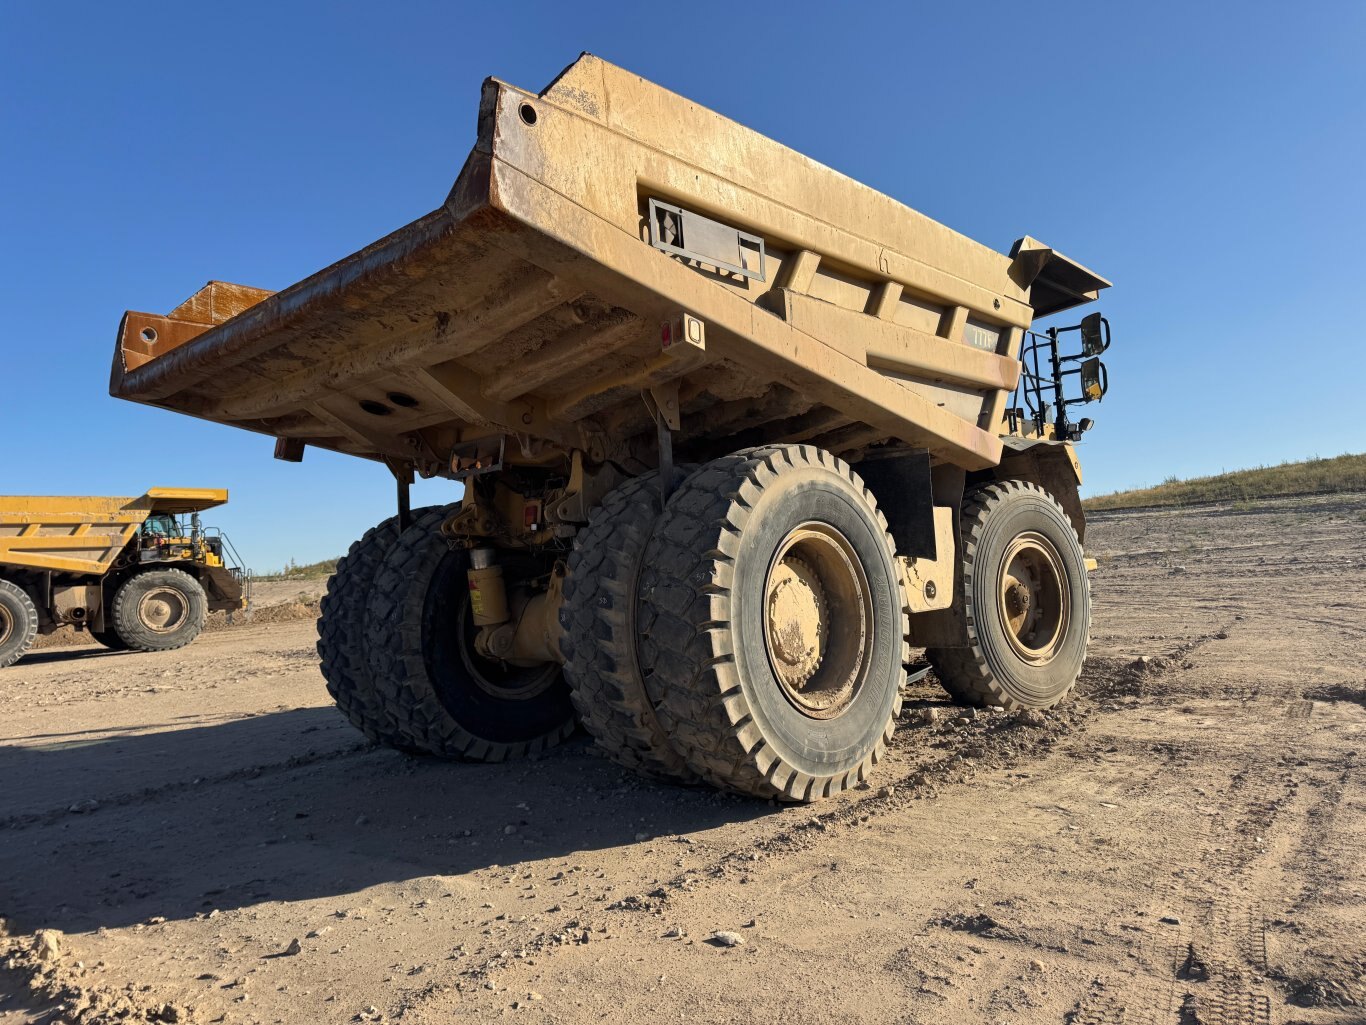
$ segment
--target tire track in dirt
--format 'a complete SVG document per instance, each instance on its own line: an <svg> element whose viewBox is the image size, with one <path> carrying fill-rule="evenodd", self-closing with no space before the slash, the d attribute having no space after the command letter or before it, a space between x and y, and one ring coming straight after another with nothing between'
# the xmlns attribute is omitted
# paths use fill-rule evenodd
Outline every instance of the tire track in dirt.
<svg viewBox="0 0 1366 1025"><path fill-rule="evenodd" d="M1270 994L1265 982L1266 962L1265 919L1254 888L1247 881L1254 866L1267 857L1266 838L1276 824L1281 804L1293 795L1294 784L1259 758L1234 775L1220 805L1230 812L1210 817L1211 827L1201 842L1200 865L1211 874L1209 880L1182 885L1178 894L1191 923L1184 956L1175 974L1182 984L1180 1020L1218 1025L1259 1025L1270 1022Z"/></svg>
<svg viewBox="0 0 1366 1025"><path fill-rule="evenodd" d="M1062 737L1074 735L1091 713L1076 705L1061 713L1049 713L1046 727L1022 726L1016 714L980 713L972 721L980 728L969 731L949 725L956 715L935 731L916 729L915 697L934 695L937 707L943 707L935 685L912 694L892 746L898 758L920 751L922 756L879 785L864 784L835 809L825 805L789 805L773 831L672 876L648 892L626 895L595 913L567 914L553 925L498 939L495 952L474 951L454 982L436 982L403 997L391 1010L396 1020L425 1013L444 997L482 987L515 965L551 957L562 948L634 934L638 939L657 936L662 914L680 915L680 903L708 891L729 887L771 864L828 846L838 847L876 818L888 816L918 800L952 800L950 788L969 783L977 767L1018 769L1050 756ZM934 744L942 745L940 756L928 755ZM673 837L680 844L689 845L688 838Z"/></svg>
<svg viewBox="0 0 1366 1025"><path fill-rule="evenodd" d="M1157 863L1180 863L1183 846L1195 844L1206 879L1188 871L1158 870L1153 877L1150 913L1164 930L1155 932L1140 946L1141 969L1122 982L1119 993L1095 994L1080 1004L1074 1020L1092 1025L1124 1025L1152 1021L1194 1025L1270 1025L1272 994L1266 982L1267 964L1266 918L1255 885L1249 881L1255 867L1267 857L1269 835L1276 826L1281 807L1293 798L1297 784L1289 773L1274 770L1268 757L1249 762L1230 778L1217 804L1230 810L1205 817L1205 826L1183 844L1168 843Z"/></svg>
<svg viewBox="0 0 1366 1025"><path fill-rule="evenodd" d="M1095 699L1124 690L1134 665L1123 660L1095 659L1086 664L1077 700L1049 713L1007 714L951 706L926 730L921 706L944 709L937 685L927 684L910 692L892 746L894 759L915 759L888 779L888 765L879 766L880 785L863 784L838 807L792 805L787 813L802 818L789 826L785 815L774 831L669 878L648 892L624 896L596 914L569 914L553 925L515 938L501 937L496 952L482 956L476 951L455 982L437 982L407 995L392 1010L398 1020L427 1013L446 996L482 987L517 964L550 957L563 948L633 933L640 939L656 936L664 913L681 916L679 902L717 887L728 888L759 868L828 846L840 847L875 818L907 809L914 801L953 800L952 787L970 784L978 768L1015 770L1035 764L1070 745L1079 745L1096 710ZM1161 658L1174 663L1227 632L1223 627L1169 649ZM1152 978L1145 980L1156 995L1162 982ZM1156 1007L1156 996L1150 995L1143 1006ZM1096 1018L1096 1025L1119 1019ZM951 725L960 718L969 725Z"/></svg>
<svg viewBox="0 0 1366 1025"><path fill-rule="evenodd" d="M1297 728L1286 720L1298 712L1301 702L1253 696L1245 700L1265 706L1285 705L1272 745L1249 758L1219 786L1219 795L1208 795L1206 810L1194 830L1182 834L1169 827L1163 831L1150 884L1149 916L1157 925L1138 947L1139 966L1114 987L1104 986L1080 999L1071 1020L1082 1025L1270 1025L1272 1000L1267 984L1266 921L1259 898L1248 878L1271 847L1267 841L1284 805L1293 800L1298 783L1280 763L1292 745ZM1162 679L1162 694L1170 697L1182 692L1186 657L1211 640L1228 638L1229 627L1180 646L1165 658L1183 666ZM1198 871L1166 867L1187 864L1191 848L1198 852Z"/></svg>
<svg viewBox="0 0 1366 1025"><path fill-rule="evenodd" d="M1361 890L1353 888L1350 867L1359 865L1362 846L1359 837L1366 833L1357 809L1361 808L1358 760L1350 758L1346 767L1306 777L1310 785L1302 788L1300 818L1309 827L1287 838L1285 864L1297 887L1294 893L1278 892L1277 914L1269 925L1277 939L1277 956L1273 963L1268 952L1268 975L1280 985L1293 1005L1319 1009L1334 1021L1350 1021L1353 1025L1366 1020L1360 1009L1366 1006L1366 949L1360 929ZM1333 922L1345 923L1356 935L1355 942L1333 943Z"/></svg>

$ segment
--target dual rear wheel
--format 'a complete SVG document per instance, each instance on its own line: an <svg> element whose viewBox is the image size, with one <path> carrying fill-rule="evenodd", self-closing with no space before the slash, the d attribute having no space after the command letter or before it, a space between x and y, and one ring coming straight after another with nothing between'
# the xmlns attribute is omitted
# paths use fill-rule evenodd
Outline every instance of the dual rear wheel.
<svg viewBox="0 0 1366 1025"><path fill-rule="evenodd" d="M346 717L371 740L408 752L472 761L499 761L542 751L568 736L574 729L573 710L560 667L549 663L529 669L487 658L476 650L466 570L467 552L452 548L438 528L452 508L432 507L413 512L411 526L401 531L396 517L385 521L365 534L339 563L321 604L318 649L327 688ZM539 567L517 567L531 574Z"/></svg>
<svg viewBox="0 0 1366 1025"><path fill-rule="evenodd" d="M771 446L746 450L711 462L681 482L661 513L656 480L629 481L606 499L576 543L561 621L565 631L566 671L585 725L610 757L655 777L711 784L758 797L806 800L836 792L864 778L885 750L900 703L905 631L893 546L875 500L848 465L810 446Z"/></svg>
<svg viewBox="0 0 1366 1025"><path fill-rule="evenodd" d="M692 477L673 498L647 546L639 592L641 658L646 689L671 742L698 776L716 786L759 797L802 801L830 795L863 780L885 753L900 706L906 656L906 627L894 547L875 499L847 464L811 446L765 446L715 460Z"/></svg>

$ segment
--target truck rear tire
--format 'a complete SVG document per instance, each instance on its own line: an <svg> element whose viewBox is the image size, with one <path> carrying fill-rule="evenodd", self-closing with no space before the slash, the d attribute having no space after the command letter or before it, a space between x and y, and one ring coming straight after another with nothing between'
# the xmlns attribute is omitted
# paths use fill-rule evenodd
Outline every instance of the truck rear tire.
<svg viewBox="0 0 1366 1025"><path fill-rule="evenodd" d="M113 629L129 649L146 652L178 649L192 642L202 631L207 613L207 597L200 582L187 572L177 569L155 569L138 573L121 584L115 593L111 609Z"/></svg>
<svg viewBox="0 0 1366 1025"><path fill-rule="evenodd" d="M674 746L699 776L722 788L763 798L805 801L837 793L864 779L886 751L900 706L906 656L906 627L893 544L874 498L846 463L815 447L790 445L750 448L707 464L675 493L647 548L639 592L640 658L649 695Z"/></svg>
<svg viewBox="0 0 1366 1025"><path fill-rule="evenodd" d="M367 652L366 608L368 599L379 565L400 534L397 515L371 528L339 559L320 604L317 650L327 690L347 720L373 742L401 749L409 749L374 688ZM431 505L411 512L413 526L422 523L432 530L449 509Z"/></svg>
<svg viewBox="0 0 1366 1025"><path fill-rule="evenodd" d="M90 637L99 644L112 651L121 651L128 650L128 645L124 643L116 631L111 628L101 631L89 630Z"/></svg>
<svg viewBox="0 0 1366 1025"><path fill-rule="evenodd" d="M573 707L559 664L551 663L525 669L482 658L473 648L475 630L470 609L466 551L454 548L431 524L416 524L400 535L380 565L367 604L368 656L376 694L406 747L436 756L471 761L497 762L542 751L569 737L575 726Z"/></svg>
<svg viewBox="0 0 1366 1025"><path fill-rule="evenodd" d="M12 582L0 579L0 668L10 666L27 652L36 638L38 626L38 612L31 598L25 590Z"/></svg>
<svg viewBox="0 0 1366 1025"><path fill-rule="evenodd" d="M637 651L637 591L646 546L662 512L657 471L632 479L611 491L591 515L590 522L575 538L560 613L565 674L581 721L603 752L616 762L645 776L672 782L693 782L696 778L661 727L643 681ZM680 469L675 476L680 482L686 474Z"/></svg>
<svg viewBox="0 0 1366 1025"><path fill-rule="evenodd" d="M1064 699L1077 680L1086 656L1090 617L1089 587L1082 546L1064 510L1048 492L1031 482L1006 479L980 488L966 495L960 519L961 548L958 586L953 607L942 614L962 643L927 650L927 656L945 689L959 701L980 705L997 704L1009 709L1052 707Z"/></svg>

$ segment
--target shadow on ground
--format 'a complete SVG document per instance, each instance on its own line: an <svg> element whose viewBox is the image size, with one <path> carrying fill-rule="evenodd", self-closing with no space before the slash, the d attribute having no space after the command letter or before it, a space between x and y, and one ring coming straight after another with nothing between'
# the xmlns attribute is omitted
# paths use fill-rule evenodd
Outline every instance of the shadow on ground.
<svg viewBox="0 0 1366 1025"><path fill-rule="evenodd" d="M31 651L25 655L15 664L16 670L39 665L79 661L86 662L96 659L118 657L127 652L117 652L101 646L93 645L78 647L54 647L50 649L40 649Z"/></svg>
<svg viewBox="0 0 1366 1025"><path fill-rule="evenodd" d="M497 765L463 764L416 759L364 745L332 707L292 709L221 721L164 724L158 732L107 731L0 741L0 888L0 912L17 932L49 927L72 931L129 925L153 917L186 918L215 909L244 908L265 900L287 901L347 896L373 884L460 873L529 859L572 858L576 853L633 844L638 834L689 833L772 813L770 806L701 790L651 784L604 761L582 737L536 760Z"/></svg>

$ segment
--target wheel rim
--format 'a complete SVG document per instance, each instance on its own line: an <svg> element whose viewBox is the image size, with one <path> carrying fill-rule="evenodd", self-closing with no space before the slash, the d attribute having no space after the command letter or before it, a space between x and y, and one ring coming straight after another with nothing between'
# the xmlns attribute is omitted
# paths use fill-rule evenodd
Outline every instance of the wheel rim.
<svg viewBox="0 0 1366 1025"><path fill-rule="evenodd" d="M147 629L159 634L173 633L185 623L189 615L190 603L187 595L178 588L168 585L159 585L144 595L139 601L137 611L139 622Z"/></svg>
<svg viewBox="0 0 1366 1025"><path fill-rule="evenodd" d="M764 638L770 666L787 699L803 714L816 719L833 719L848 709L867 675L866 645L871 641L873 604L870 587L854 549L841 532L824 523L804 523L789 532L778 547L769 568L764 589Z"/></svg>
<svg viewBox="0 0 1366 1025"><path fill-rule="evenodd" d="M0 646L8 641L14 630L15 623L13 613L6 607L0 604Z"/></svg>
<svg viewBox="0 0 1366 1025"><path fill-rule="evenodd" d="M1055 657L1066 635L1071 613L1071 601L1062 560L1057 550L1047 538L1036 532L1025 532L1016 537L1005 551L998 582L998 610L1002 628L1013 650L1022 660L1035 665L1045 664Z"/></svg>
<svg viewBox="0 0 1366 1025"><path fill-rule="evenodd" d="M475 629L467 590L457 604L458 646L461 659L471 679L480 690L494 697L505 700L529 700L542 693L554 684L560 672L560 665L553 663L535 667L516 666L485 658L478 653L474 643Z"/></svg>

